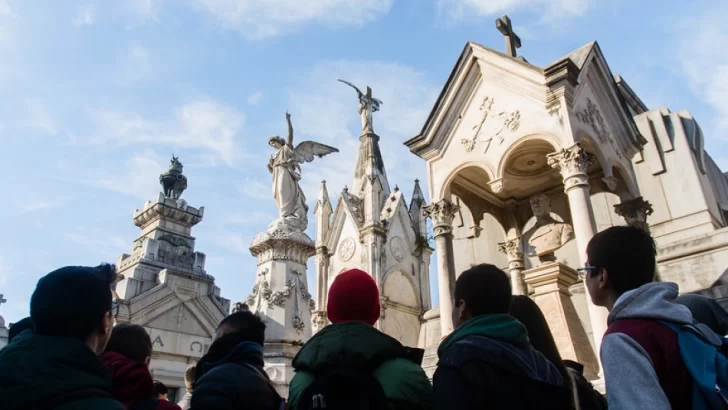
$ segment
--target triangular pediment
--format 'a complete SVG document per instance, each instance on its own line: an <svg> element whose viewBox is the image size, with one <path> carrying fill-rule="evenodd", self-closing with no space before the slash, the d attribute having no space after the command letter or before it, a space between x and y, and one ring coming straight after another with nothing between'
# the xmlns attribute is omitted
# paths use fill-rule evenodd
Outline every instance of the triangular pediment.
<svg viewBox="0 0 728 410"><path fill-rule="evenodd" d="M212 335L200 321L193 311L185 304L181 304L166 311L142 326L163 330L206 337L211 337Z"/></svg>
<svg viewBox="0 0 728 410"><path fill-rule="evenodd" d="M331 229L326 240L326 247L333 253L340 239L343 231L347 223L352 225L355 231L359 232L360 223L357 217L351 207L347 202L342 194L340 197L333 215Z"/></svg>

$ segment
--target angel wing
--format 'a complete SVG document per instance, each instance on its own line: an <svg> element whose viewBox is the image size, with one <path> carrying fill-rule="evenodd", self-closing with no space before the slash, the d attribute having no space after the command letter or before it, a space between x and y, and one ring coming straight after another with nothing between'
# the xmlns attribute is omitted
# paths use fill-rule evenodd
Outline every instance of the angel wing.
<svg viewBox="0 0 728 410"><path fill-rule="evenodd" d="M359 96L363 95L363 94L356 86L349 82L345 80L341 79L338 79L336 80L350 86L351 87L356 90Z"/></svg>
<svg viewBox="0 0 728 410"><path fill-rule="evenodd" d="M330 146L312 141L303 141L294 148L295 158L298 163L311 162L316 157L320 158L326 155L339 151L338 149Z"/></svg>

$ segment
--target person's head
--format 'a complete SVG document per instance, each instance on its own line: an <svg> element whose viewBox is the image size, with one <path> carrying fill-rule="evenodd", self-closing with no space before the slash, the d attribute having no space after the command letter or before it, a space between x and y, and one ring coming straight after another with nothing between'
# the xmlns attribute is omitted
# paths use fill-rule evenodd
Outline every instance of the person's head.
<svg viewBox="0 0 728 410"><path fill-rule="evenodd" d="M527 296L523 295L514 295L511 300L510 309L510 314L526 327L531 345L535 349L545 356L551 363L555 365L561 374L564 380L568 380L568 374L553 337L547 322L541 310L535 302Z"/></svg>
<svg viewBox="0 0 728 410"><path fill-rule="evenodd" d="M285 141L279 136L273 136L271 137L270 137L268 142L270 146L271 146L277 149L285 145Z"/></svg>
<svg viewBox="0 0 728 410"><path fill-rule="evenodd" d="M30 314L37 334L43 335L74 338L84 342L97 354L102 353L110 335L114 317L112 301L112 286L116 279L115 266L105 264L95 267L70 266L53 271L40 279L31 297Z"/></svg>
<svg viewBox="0 0 728 410"><path fill-rule="evenodd" d="M529 200L533 214L538 218L544 217L548 217L550 215L551 207L551 199L546 195L541 193L533 196Z"/></svg>
<svg viewBox="0 0 728 410"><path fill-rule="evenodd" d="M381 306L378 287L372 276L360 269L349 269L336 276L328 292L327 317L331 323L354 322L364 322L373 326L379 318Z"/></svg>
<svg viewBox="0 0 728 410"><path fill-rule="evenodd" d="M166 386L161 382L157 380L154 380L153 385L154 397L155 397L160 400L167 400L168 390Z"/></svg>
<svg viewBox="0 0 728 410"><path fill-rule="evenodd" d="M263 345L265 341L265 331L266 325L259 316L249 311L242 310L231 314L224 318L218 326L213 338L213 342L226 335L234 333L240 335L239 339L254 342Z"/></svg>
<svg viewBox="0 0 728 410"><path fill-rule="evenodd" d="M506 273L493 265L487 264L481 264L472 267L460 274L455 284L453 311L453 322L455 329L470 318L491 314L508 314L511 300L511 289L510 280Z"/></svg>
<svg viewBox="0 0 728 410"><path fill-rule="evenodd" d="M16 323L12 324L9 329L8 338L8 342L11 342L15 336L26 330L33 330L34 326L31 317L27 317L22 319Z"/></svg>
<svg viewBox="0 0 728 410"><path fill-rule="evenodd" d="M119 323L112 330L111 335L105 350L107 352L112 351L120 354L132 360L145 363L148 367L150 363L152 352L152 342L150 336L142 326L128 323Z"/></svg>
<svg viewBox="0 0 728 410"><path fill-rule="evenodd" d="M585 277L585 283L593 303L611 309L619 296L626 292L637 288L652 281L656 270L656 249L654 241L649 233L642 229L630 226L614 226L594 235L587 245L587 265L578 271Z"/></svg>
<svg viewBox="0 0 728 410"><path fill-rule="evenodd" d="M187 367L185 374L185 385L187 392L192 392L193 390L196 379L196 364L192 364Z"/></svg>
<svg viewBox="0 0 728 410"><path fill-rule="evenodd" d="M699 322L704 324L716 333L723 336L728 335L728 312L715 300L705 296L694 294L687 294L677 297L676 302L685 306L690 310L694 319Z"/></svg>

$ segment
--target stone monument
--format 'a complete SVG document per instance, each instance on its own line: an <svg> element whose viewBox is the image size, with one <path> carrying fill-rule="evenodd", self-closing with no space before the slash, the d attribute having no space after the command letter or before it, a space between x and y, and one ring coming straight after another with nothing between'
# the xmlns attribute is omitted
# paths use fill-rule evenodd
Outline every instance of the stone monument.
<svg viewBox="0 0 728 410"><path fill-rule="evenodd" d="M548 262L556 261L555 252L569 241L573 239L574 235L572 227L568 224L556 221L551 215L551 200L546 194L537 194L530 199L531 208L536 219L536 224L524 233L526 252L527 256L538 257L541 263Z"/></svg>
<svg viewBox="0 0 728 410"><path fill-rule="evenodd" d="M278 136L269 137L269 143L275 150L268 163L268 169L272 175L272 194L279 212L278 218L271 223L267 230L256 235L251 244L250 251L257 260L257 276L251 293L245 301L248 309L261 315L266 323L266 340L264 352L265 369L281 396L287 397L289 383L294 374L291 363L300 346L311 337L311 312L317 307L307 288L306 266L308 258L315 254L315 243L305 232L308 225L307 218L308 206L299 182L301 178L301 164L312 161L316 157L322 157L339 150L313 141L305 141L293 147L293 130L290 114L286 113L289 137L285 140ZM242 304L236 304L235 309L245 309Z"/></svg>

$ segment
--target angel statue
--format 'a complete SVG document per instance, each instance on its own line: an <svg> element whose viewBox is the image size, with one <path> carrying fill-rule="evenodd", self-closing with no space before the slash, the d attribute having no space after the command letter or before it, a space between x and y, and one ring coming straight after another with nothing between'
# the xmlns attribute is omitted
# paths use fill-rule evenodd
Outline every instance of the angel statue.
<svg viewBox="0 0 728 410"><path fill-rule="evenodd" d="M272 193L279 211L279 218L270 225L272 226L283 224L295 230L304 231L307 226L307 215L308 209L305 196L300 186L301 172L300 164L313 161L315 157L322 157L334 152L339 152L336 148L312 141L303 141L293 148L293 130L290 113L286 112L286 118L288 125L288 137L286 141L278 135L270 137L268 143L276 150L269 160L267 169L273 174Z"/></svg>
<svg viewBox="0 0 728 410"><path fill-rule="evenodd" d="M337 79L338 81L350 86L356 90L359 101L359 105L358 112L361 116L362 126L362 134L374 133L373 126L373 112L379 111L379 108L382 103L382 101L373 97L371 88L367 86L367 90L366 94L362 93L358 88L351 83L342 79Z"/></svg>

